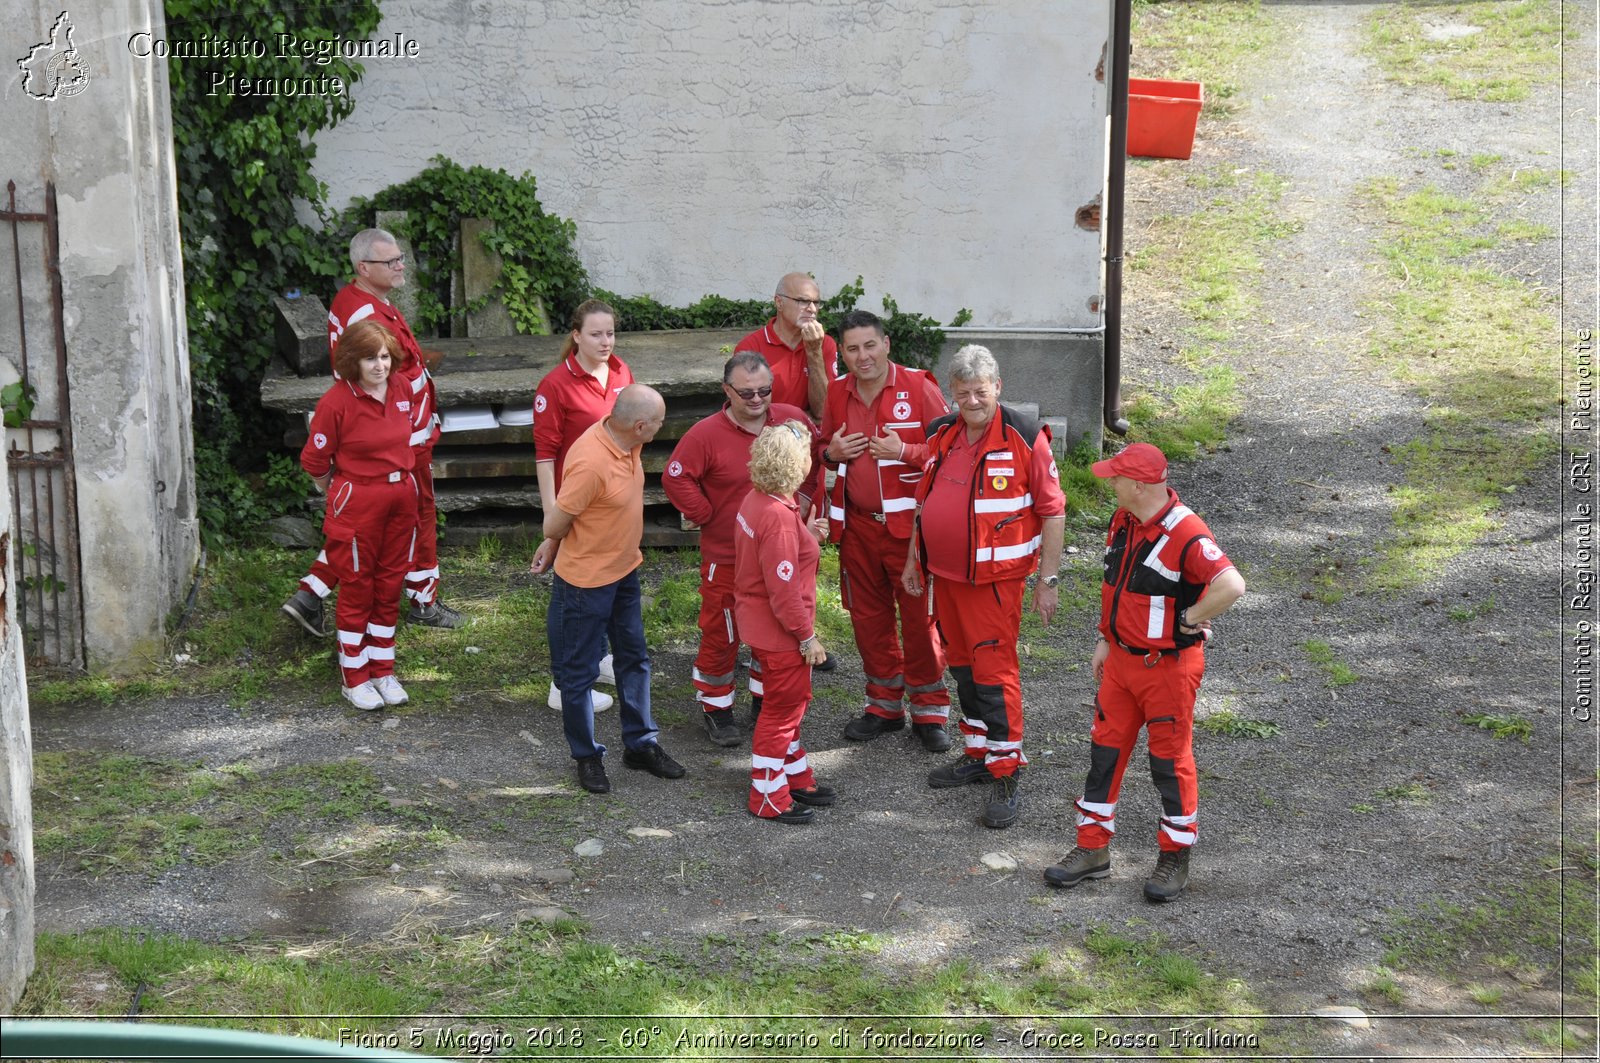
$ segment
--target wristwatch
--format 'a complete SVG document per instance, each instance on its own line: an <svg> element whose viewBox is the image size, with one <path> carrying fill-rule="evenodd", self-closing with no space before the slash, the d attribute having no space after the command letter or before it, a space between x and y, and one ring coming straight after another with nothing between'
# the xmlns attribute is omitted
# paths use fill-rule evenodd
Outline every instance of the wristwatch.
<svg viewBox="0 0 1600 1063"><path fill-rule="evenodd" d="M1060 578L1059 574L1056 574L1048 576L1044 576L1040 578L1041 585L1051 588L1055 588L1059 582Z"/></svg>

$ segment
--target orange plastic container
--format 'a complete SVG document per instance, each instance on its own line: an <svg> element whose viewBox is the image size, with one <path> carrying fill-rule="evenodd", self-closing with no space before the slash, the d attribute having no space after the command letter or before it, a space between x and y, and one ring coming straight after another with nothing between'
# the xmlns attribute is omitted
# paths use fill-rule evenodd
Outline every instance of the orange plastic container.
<svg viewBox="0 0 1600 1063"><path fill-rule="evenodd" d="M1191 157L1197 122L1203 103L1203 83L1171 80L1129 78L1127 149L1128 156L1158 158L1187 159Z"/></svg>

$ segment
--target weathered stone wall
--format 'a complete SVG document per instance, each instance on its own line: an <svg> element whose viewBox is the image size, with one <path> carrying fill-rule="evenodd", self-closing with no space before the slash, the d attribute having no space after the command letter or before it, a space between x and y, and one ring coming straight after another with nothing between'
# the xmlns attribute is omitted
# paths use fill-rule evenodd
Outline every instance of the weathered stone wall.
<svg viewBox="0 0 1600 1063"><path fill-rule="evenodd" d="M965 306L980 326L1093 326L1099 324L1100 236L1075 224L1077 209L1098 200L1103 187L1106 93L1096 74L1109 33L1109 0L1018 0L996 5L957 0L815 0L807 5L765 0L542 0L485 0L471 5L385 0L379 36L405 35L419 44L416 59L368 59L352 118L318 137L318 170L338 204L412 176L440 152L460 162L535 173L546 208L578 222L580 253L598 287L685 303L703 295L768 296L777 277L793 267L814 272L825 294L863 274L871 308L886 290L904 306L947 320Z"/></svg>
<svg viewBox="0 0 1600 1063"><path fill-rule="evenodd" d="M46 180L57 182L61 257L89 664L110 667L159 650L166 614L188 591L198 553L190 410L190 389L166 65L132 56L126 46L130 33L162 26L162 6L155 0L109 0L71 8L72 41L88 80L79 92L46 100L32 98L13 61L0 86L0 182L16 180L20 207L41 209ZM52 0L11 0L1 33L8 61L28 54L33 46L45 41L63 8ZM29 310L30 358L36 376L42 363L49 373L48 315ZM0 356L15 364L15 299L0 297Z"/></svg>
<svg viewBox="0 0 1600 1063"><path fill-rule="evenodd" d="M26 679L23 663L21 634L17 621L13 590L16 586L16 567L13 560L13 535L0 532L0 649L0 1013L9 1014L21 995L34 964L34 863L31 804L32 767ZM0 512L11 512L9 479L0 475Z"/></svg>

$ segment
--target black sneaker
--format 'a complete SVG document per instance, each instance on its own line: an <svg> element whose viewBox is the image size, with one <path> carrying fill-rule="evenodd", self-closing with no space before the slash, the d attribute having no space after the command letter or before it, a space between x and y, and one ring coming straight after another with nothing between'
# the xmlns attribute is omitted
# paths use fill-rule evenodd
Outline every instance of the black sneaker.
<svg viewBox="0 0 1600 1063"><path fill-rule="evenodd" d="M932 723L917 723L913 725L913 730L926 751L936 753L948 751L951 746L951 741L944 725Z"/></svg>
<svg viewBox="0 0 1600 1063"><path fill-rule="evenodd" d="M301 587L292 597L281 606L281 611L293 619L310 634L317 637L326 637L331 633L324 627L324 603L317 595Z"/></svg>
<svg viewBox="0 0 1600 1063"><path fill-rule="evenodd" d="M933 788L951 788L971 784L986 782L992 779L983 759L962 754L954 761L930 772L928 776L928 785Z"/></svg>
<svg viewBox="0 0 1600 1063"><path fill-rule="evenodd" d="M836 802L837 792L835 788L822 784L818 784L809 790L802 790L791 787L789 792L794 801L807 806L816 807L826 807L831 806Z"/></svg>
<svg viewBox="0 0 1600 1063"><path fill-rule="evenodd" d="M846 738L855 741L869 741L883 734L904 730L906 723L904 715L892 719L866 712L862 716L851 721L845 728L843 733Z"/></svg>
<svg viewBox="0 0 1600 1063"><path fill-rule="evenodd" d="M468 620L457 611L439 601L420 607L413 604L407 618L410 623L438 628L449 629L461 628Z"/></svg>
<svg viewBox="0 0 1600 1063"><path fill-rule="evenodd" d="M983 825L993 829L1004 829L1014 824L1020 816L1020 802L1019 781L1016 774L995 778L980 817Z"/></svg>
<svg viewBox="0 0 1600 1063"><path fill-rule="evenodd" d="M744 739L743 733L735 723L733 711L729 708L702 712L703 723L711 743L721 747L730 747L740 745Z"/></svg>
<svg viewBox="0 0 1600 1063"><path fill-rule="evenodd" d="M658 778L671 779L683 778L686 774L686 769L672 758L656 743L651 743L638 749L625 749L623 757L624 766L630 769L647 771Z"/></svg>
<svg viewBox="0 0 1600 1063"><path fill-rule="evenodd" d="M1187 885L1190 851L1187 847L1181 850L1160 852L1157 864L1151 875L1146 881L1143 888L1145 898L1151 902L1163 903L1174 899L1183 892Z"/></svg>
<svg viewBox="0 0 1600 1063"><path fill-rule="evenodd" d="M774 816L761 816L753 812L749 813L759 819L794 825L807 824L812 823L815 815L814 809L801 803L797 802L788 809Z"/></svg>
<svg viewBox="0 0 1600 1063"><path fill-rule="evenodd" d="M575 760L579 783L582 788L590 793L601 794L610 793L611 786L603 765L603 757L599 754Z"/></svg>
<svg viewBox="0 0 1600 1063"><path fill-rule="evenodd" d="M1044 870L1043 877L1048 885L1060 888L1073 887L1083 880L1109 877L1111 870L1111 865L1108 846L1094 849L1077 846L1059 862Z"/></svg>
<svg viewBox="0 0 1600 1063"><path fill-rule="evenodd" d="M818 672L829 673L834 671L838 666L837 659L830 653L825 653L825 659L822 663L812 666L814 671Z"/></svg>

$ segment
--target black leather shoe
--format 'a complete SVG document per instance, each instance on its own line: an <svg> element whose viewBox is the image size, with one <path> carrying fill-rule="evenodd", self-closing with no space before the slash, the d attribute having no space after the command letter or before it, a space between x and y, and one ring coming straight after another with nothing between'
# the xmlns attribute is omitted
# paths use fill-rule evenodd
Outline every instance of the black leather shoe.
<svg viewBox="0 0 1600 1063"><path fill-rule="evenodd" d="M317 637L327 637L331 632L326 629L323 602L318 596L302 588L297 590L292 597L281 606L281 611L293 619L310 634Z"/></svg>
<svg viewBox="0 0 1600 1063"><path fill-rule="evenodd" d="M730 747L740 745L744 739L743 733L734 721L733 711L729 708L701 713L704 726L711 742L718 747Z"/></svg>
<svg viewBox="0 0 1600 1063"><path fill-rule="evenodd" d="M983 758L963 754L954 761L930 772L928 776L929 786L933 788L951 788L965 785L989 782L993 777L989 772Z"/></svg>
<svg viewBox="0 0 1600 1063"><path fill-rule="evenodd" d="M759 819L794 825L811 823L815 815L814 809L797 802L787 810L774 816L760 816L753 812L749 813Z"/></svg>
<svg viewBox="0 0 1600 1063"><path fill-rule="evenodd" d="M834 671L838 666L836 658L830 653L825 653L825 660L821 663L813 666L813 671L826 673Z"/></svg>
<svg viewBox="0 0 1600 1063"><path fill-rule="evenodd" d="M947 732L942 724L926 723L918 723L913 725L913 729L926 751L938 753L948 751L951 746L951 741Z"/></svg>
<svg viewBox="0 0 1600 1063"><path fill-rule="evenodd" d="M586 791L597 794L610 793L611 786L603 765L603 758L600 754L575 760L579 784Z"/></svg>
<svg viewBox="0 0 1600 1063"><path fill-rule="evenodd" d="M819 784L809 790L799 790L791 787L789 792L795 802L812 807L826 807L831 806L835 803L837 796L837 790L830 786Z"/></svg>
<svg viewBox="0 0 1600 1063"><path fill-rule="evenodd" d="M647 771L660 778L671 779L683 778L686 774L686 769L672 758L656 743L652 743L639 749L625 749L623 757L624 766L630 769Z"/></svg>
<svg viewBox="0 0 1600 1063"><path fill-rule="evenodd" d="M844 736L848 739L856 741L869 741L883 734L903 730L906 724L905 716L890 719L867 712L850 722L844 730Z"/></svg>

